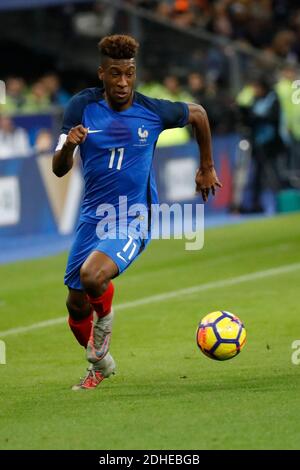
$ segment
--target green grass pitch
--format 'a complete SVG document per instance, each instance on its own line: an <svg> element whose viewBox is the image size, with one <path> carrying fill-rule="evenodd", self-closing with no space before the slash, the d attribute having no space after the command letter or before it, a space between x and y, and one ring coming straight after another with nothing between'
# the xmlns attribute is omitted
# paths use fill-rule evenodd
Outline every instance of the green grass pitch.
<svg viewBox="0 0 300 470"><path fill-rule="evenodd" d="M60 324L3 337L7 351L7 365L0 365L0 449L298 449L300 440L300 365L292 365L292 342L300 337L300 309L299 304L300 272L299 268L253 278L251 280L190 293L117 311L111 351L117 362L118 373L94 391L73 392L69 389L85 371L84 350L77 345L66 324ZM228 279L300 262L300 215L296 214L206 230L204 250L187 253L181 240L153 241L136 263L116 281L115 305L163 293ZM0 331L4 331L63 316L66 291L62 281L67 254L54 257L0 266ZM242 319L247 329L247 343L241 354L230 361L216 362L204 356L198 349L195 342L196 327L204 314L219 309L231 311Z"/></svg>

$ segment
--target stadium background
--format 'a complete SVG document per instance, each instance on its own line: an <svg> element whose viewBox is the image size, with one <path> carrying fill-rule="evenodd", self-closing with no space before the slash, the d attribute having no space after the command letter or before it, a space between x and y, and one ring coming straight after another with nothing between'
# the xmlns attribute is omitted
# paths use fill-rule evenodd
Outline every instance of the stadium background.
<svg viewBox="0 0 300 470"><path fill-rule="evenodd" d="M41 320L62 323L64 292L62 284L63 267L77 219L83 187L79 163L64 179L57 179L51 172L51 158L59 133L63 111L70 97L82 88L99 85L96 73L99 62L97 43L103 35L122 32L134 35L141 44L138 62L138 89L151 97L200 102L207 110L212 129L214 154L217 170L224 187L205 207L206 227L223 226L208 232L208 247L202 258L174 254L179 242L171 241L166 245L154 244L153 251L133 271L132 277L119 281L120 301L136 301L136 287L140 295L149 295L142 277L149 282L149 271L154 276L150 284L151 294L176 288L179 279L185 288L206 281L197 271L207 262L207 282L227 278L237 278L248 272L265 272L283 266L283 272L299 259L300 166L300 106L292 102L292 83L299 78L300 9L295 1L218 0L164 1L1 0L0 78L6 84L6 103L1 105L0 128L0 249L1 277L0 300L2 337L8 344L8 362L0 371L9 375L15 394L18 388L9 350L17 350L15 361L21 361L22 327L30 328ZM247 400L242 394L247 380L241 373L249 367L253 371L262 354L265 361L257 373L265 388L271 387L290 397L291 408L285 407L285 417L271 413L267 398L262 398L261 421L249 420L253 428L252 434L246 430L247 416L241 419L244 436L230 441L229 427L234 425L229 416L223 427L224 438L194 438L191 423L195 424L193 403L199 391L192 386L186 394L192 419L184 424L189 432L184 440L168 437L153 439L147 419L143 435L129 441L121 434L100 444L95 440L54 437L55 422L44 443L40 438L40 421L35 416L32 438L24 436L28 415L19 425L10 414L1 436L0 448L131 448L169 448L263 448L272 447L296 448L297 444L289 436L299 432L297 425L288 425L297 401L294 394L296 387L295 371L290 364L289 352L299 311L295 308L297 263L285 280L268 281L266 287L257 285L250 294L246 286L216 297L216 301L191 299L188 309L191 327L211 308L240 309L250 326L258 344L258 351L238 368L229 368L244 408ZM200 202L194 191L194 175L198 161L197 148L188 129L168 131L159 140L155 158L155 165L161 202ZM262 119L253 117L255 85L267 82L268 93L276 92L279 109L277 116L269 115L264 124L276 123L279 135L261 163L254 154L255 132ZM170 326L174 314L177 319L181 308L170 303L162 326L170 333L155 347L166 357L166 364L157 372L160 406L165 406L167 359L177 361L172 350L176 346L189 349L193 339L186 336L182 347L178 327ZM230 403L230 378L213 365L198 366L198 358L192 354L190 362L207 374L199 393L205 394L205 385L213 393L211 408L204 418L209 435L214 433L209 418L219 414L218 397L213 395L214 374L218 374L217 383L225 385L224 405ZM21 387L28 395L28 408L36 396L26 380L27 374L32 374L37 392L43 379L38 376L36 355L44 344L42 335L30 339L24 365ZM138 326L138 316L132 315L135 336L128 341L134 351L136 343L151 375L151 363L143 346L147 340L146 325L155 333L155 326L150 319L151 309L144 308L145 324ZM286 418L286 439L273 439L269 433L263 439L258 427L270 414L275 425ZM116 418L119 397L116 388L103 397L108 402L116 397L112 433L121 428L128 415ZM276 358L266 358L259 348L266 340L262 331L266 331L278 348ZM119 331L120 349L128 346L124 336L130 336L130 322L125 325L120 321ZM51 362L47 385L54 394L56 381L51 380L58 365ZM175 264L165 284L157 284L170 260ZM59 340L52 339L43 354L54 355ZM286 391L284 373L275 374L288 368L293 386ZM134 377L133 384L139 389L141 378L126 364ZM280 301L284 302L286 321L282 327ZM61 361L70 364L74 346ZM65 341L66 328L60 325L58 337ZM281 327L286 338L283 345L277 333ZM260 393L259 385L252 377L250 384ZM191 364L180 378L192 375ZM151 385L143 381L140 389L146 392ZM9 262L39 258L24 264ZM151 255L162 260L151 265ZM276 298L278 294L284 288L286 297ZM166 408L176 415L170 401ZM180 396L180 384L172 384ZM246 222L236 228L229 226L238 222ZM46 278L44 284L39 284L38 276ZM268 366L275 376L266 376ZM45 303L41 314L41 294ZM12 399L11 406L22 405ZM269 324L270 309L274 324ZM23 278L24 269L28 276L27 282ZM219 245L214 255L213 243Z"/></svg>

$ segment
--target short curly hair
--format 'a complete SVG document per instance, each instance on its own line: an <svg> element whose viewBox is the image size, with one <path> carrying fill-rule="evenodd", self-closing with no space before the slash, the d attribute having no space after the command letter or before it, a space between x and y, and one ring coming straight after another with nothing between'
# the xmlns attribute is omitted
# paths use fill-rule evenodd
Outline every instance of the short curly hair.
<svg viewBox="0 0 300 470"><path fill-rule="evenodd" d="M130 59L135 57L137 53L139 47L139 43L132 37L127 35L113 35L104 37L98 44L98 47L102 56L114 59Z"/></svg>

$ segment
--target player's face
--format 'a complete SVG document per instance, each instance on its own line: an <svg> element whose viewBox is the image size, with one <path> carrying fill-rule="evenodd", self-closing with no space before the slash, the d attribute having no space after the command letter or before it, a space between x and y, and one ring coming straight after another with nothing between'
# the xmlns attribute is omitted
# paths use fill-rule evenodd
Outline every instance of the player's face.
<svg viewBox="0 0 300 470"><path fill-rule="evenodd" d="M118 60L112 59L107 59L103 65L99 67L99 77L103 82L107 99L111 105L123 109L131 105L132 95L136 77L136 68L134 59L122 59Z"/></svg>

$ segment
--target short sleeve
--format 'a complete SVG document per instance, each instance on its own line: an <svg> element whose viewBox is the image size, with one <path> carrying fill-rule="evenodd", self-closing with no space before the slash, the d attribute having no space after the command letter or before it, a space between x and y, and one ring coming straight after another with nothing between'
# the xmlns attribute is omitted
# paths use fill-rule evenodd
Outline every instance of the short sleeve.
<svg viewBox="0 0 300 470"><path fill-rule="evenodd" d="M101 99L102 95L102 91L97 88L88 88L75 95L69 102L65 110L64 114L62 127L61 132L63 134L68 134L71 128L83 123L82 122L82 118L85 107L90 103L97 100Z"/></svg>
<svg viewBox="0 0 300 470"><path fill-rule="evenodd" d="M136 92L135 97L136 101L141 105L150 110L154 113L160 118L162 125L162 130L167 129L179 127L183 127L187 125L189 120L189 109L187 104L183 102L173 102L168 100L160 99L156 99L148 97L140 93Z"/></svg>
<svg viewBox="0 0 300 470"><path fill-rule="evenodd" d="M173 102L166 100L160 99L162 100L157 100L159 103L158 112L161 118L163 124L163 128L166 129L181 127L187 126L189 117L189 113L188 104L181 102Z"/></svg>
<svg viewBox="0 0 300 470"><path fill-rule="evenodd" d="M62 128L61 132L64 134L68 134L71 128L81 124L82 117L84 108L84 104L81 97L79 95L75 95L69 102L65 110L63 119Z"/></svg>

